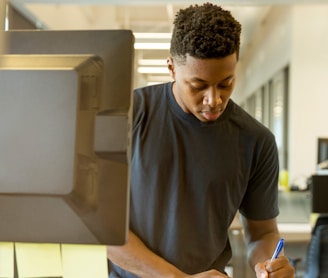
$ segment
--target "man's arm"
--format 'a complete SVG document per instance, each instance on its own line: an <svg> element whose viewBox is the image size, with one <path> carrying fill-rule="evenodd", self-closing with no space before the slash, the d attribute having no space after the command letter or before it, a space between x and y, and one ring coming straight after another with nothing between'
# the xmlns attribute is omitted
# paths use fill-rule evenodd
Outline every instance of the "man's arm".
<svg viewBox="0 0 328 278"><path fill-rule="evenodd" d="M188 275L177 268L176 267L157 255L147 248L144 244L134 233L130 231L128 236L128 240L126 244L122 246L107 246L107 258L120 267L142 278L152 278L154 277L159 278L163 277L168 278L189 277L200 278L204 277L209 278L211 277L216 278L226 278L229 277L215 270L211 270L194 275Z"/></svg>
<svg viewBox="0 0 328 278"><path fill-rule="evenodd" d="M280 236L275 218L270 220L258 221L246 219L245 217L241 216L241 220L244 228L248 259L251 266L253 268L255 267L256 263L265 261L270 259L275 249L276 245L280 238Z"/></svg>
<svg viewBox="0 0 328 278"><path fill-rule="evenodd" d="M159 277L182 277L183 273L178 269L174 266L163 259L148 249L144 244L133 232L129 231L128 237L128 241L125 245L121 246L107 246L107 256L109 260L116 264L120 267L141 277L148 278Z"/></svg>
<svg viewBox="0 0 328 278"><path fill-rule="evenodd" d="M247 246L247 250L248 260L251 267L256 271L257 277L268 277L268 273L275 272L279 273L279 277L294 277L294 270L285 256L283 249L280 254L282 257L272 262L270 261L280 237L280 235L278 230L277 223L275 218L267 220L261 221L250 220L245 218L246 217L241 216L241 220L244 226L245 238Z"/></svg>

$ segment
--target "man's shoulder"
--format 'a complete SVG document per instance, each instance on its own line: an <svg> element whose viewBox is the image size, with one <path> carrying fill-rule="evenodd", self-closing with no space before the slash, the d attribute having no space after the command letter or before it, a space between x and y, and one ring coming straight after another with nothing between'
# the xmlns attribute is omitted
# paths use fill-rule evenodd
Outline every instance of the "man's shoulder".
<svg viewBox="0 0 328 278"><path fill-rule="evenodd" d="M140 121L145 119L149 119L150 115L161 113L167 109L168 100L167 96L171 87L171 83L161 83L163 84L158 84L150 86L141 87L134 90L133 103L133 111L134 111L133 115L136 121Z"/></svg>
<svg viewBox="0 0 328 278"><path fill-rule="evenodd" d="M163 83L152 85L145 86L137 88L134 91L135 94L145 94L143 95L152 94L161 93L170 89L171 87L171 82L167 82L169 83Z"/></svg>
<svg viewBox="0 0 328 278"><path fill-rule="evenodd" d="M134 90L133 99L135 110L141 110L140 112L147 110L154 110L159 109L158 105L162 106L166 103L167 97L168 94L171 89L171 83L162 83L160 84L159 84L148 86L138 88Z"/></svg>
<svg viewBox="0 0 328 278"><path fill-rule="evenodd" d="M231 111L232 109L231 116L231 120L243 130L246 132L253 134L261 134L267 136L272 136L272 133L269 128L262 123L254 117L251 115L241 107L235 103L236 102L231 101Z"/></svg>

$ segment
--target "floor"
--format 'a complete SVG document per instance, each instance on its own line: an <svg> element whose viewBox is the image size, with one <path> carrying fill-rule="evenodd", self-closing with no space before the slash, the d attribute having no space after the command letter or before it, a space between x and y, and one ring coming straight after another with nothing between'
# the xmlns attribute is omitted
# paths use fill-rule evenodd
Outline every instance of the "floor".
<svg viewBox="0 0 328 278"><path fill-rule="evenodd" d="M295 278L303 278L306 271L306 255L308 246L308 242L298 242L296 243L290 243L286 246L285 250L286 254L288 254L289 257L294 260L297 259L297 261L295 264Z"/></svg>

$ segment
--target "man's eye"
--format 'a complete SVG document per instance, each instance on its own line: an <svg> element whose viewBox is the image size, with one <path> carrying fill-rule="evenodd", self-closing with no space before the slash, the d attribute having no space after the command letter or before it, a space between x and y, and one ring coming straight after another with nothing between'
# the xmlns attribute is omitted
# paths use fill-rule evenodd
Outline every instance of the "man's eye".
<svg viewBox="0 0 328 278"><path fill-rule="evenodd" d="M200 91L205 89L205 87L203 86L196 86L190 85L191 89L194 91Z"/></svg>
<svg viewBox="0 0 328 278"><path fill-rule="evenodd" d="M230 87L232 85L230 84L219 84L218 87L222 89L225 89Z"/></svg>
<svg viewBox="0 0 328 278"><path fill-rule="evenodd" d="M231 79L229 82L226 82L218 85L218 88L222 89L226 89L232 86L232 82L233 83Z"/></svg>

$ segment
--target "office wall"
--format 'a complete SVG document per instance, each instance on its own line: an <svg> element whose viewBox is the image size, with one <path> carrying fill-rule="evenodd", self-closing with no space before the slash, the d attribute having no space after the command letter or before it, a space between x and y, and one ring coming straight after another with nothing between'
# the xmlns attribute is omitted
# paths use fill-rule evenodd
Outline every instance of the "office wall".
<svg viewBox="0 0 328 278"><path fill-rule="evenodd" d="M291 40L290 36L291 30L291 21L290 17L291 11L291 7L287 5L282 6L273 6L267 17L258 28L255 36L242 59L239 61L238 70L238 79L234 95L234 99L237 101L242 101L244 100L261 86L274 76L278 71L288 65L291 54Z"/></svg>
<svg viewBox="0 0 328 278"><path fill-rule="evenodd" d="M295 6L292 11L292 43L290 81L290 140L289 144L290 156L292 160L290 164L290 171L296 176L312 174L315 168L317 157L317 137L321 136L328 137L328 88L327 84L328 70L328 5L313 5L311 6Z"/></svg>
<svg viewBox="0 0 328 278"><path fill-rule="evenodd" d="M284 5L273 7L265 21L258 29L257 36L244 59L240 61L238 72L238 80L234 95L234 99L238 102L242 102L257 89L271 78L280 70L289 64L289 138L288 142L289 156L288 168L289 172L289 183L304 186L307 177L315 171L317 151L317 137L322 136L328 137L328 123L325 122L327 117L328 105L327 81L328 71L328 5L297 5L291 6Z"/></svg>

